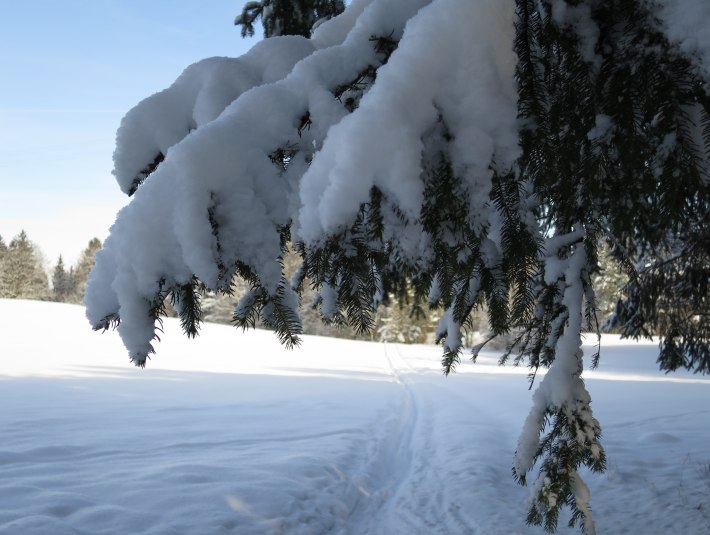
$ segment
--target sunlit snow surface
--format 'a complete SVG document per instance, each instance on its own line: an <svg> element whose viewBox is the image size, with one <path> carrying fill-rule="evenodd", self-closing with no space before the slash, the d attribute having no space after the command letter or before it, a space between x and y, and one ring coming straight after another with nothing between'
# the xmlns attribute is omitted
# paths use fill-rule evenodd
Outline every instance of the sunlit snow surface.
<svg viewBox="0 0 710 535"><path fill-rule="evenodd" d="M510 474L515 445L530 402L525 369L498 368L495 355L484 355L477 364L463 363L456 374L445 379L439 370L440 350L435 347L387 345L305 337L302 347L292 352L282 349L271 332L241 332L226 326L206 325L197 341L184 339L175 320L165 320L163 341L145 371L131 366L116 333L91 333L80 306L0 300L0 535L202 534L514 534L543 533L524 525L528 489L515 485ZM585 374L596 414L603 426L609 466L604 476L588 476L599 533L700 534L710 531L710 379L686 374L664 375L655 370L655 346L609 338L604 341L600 370ZM559 533L578 532L566 528L563 516Z"/></svg>

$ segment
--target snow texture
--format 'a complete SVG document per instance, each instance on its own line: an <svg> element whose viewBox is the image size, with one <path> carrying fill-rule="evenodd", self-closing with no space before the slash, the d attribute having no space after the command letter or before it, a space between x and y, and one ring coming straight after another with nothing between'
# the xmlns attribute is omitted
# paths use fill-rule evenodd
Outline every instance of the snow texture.
<svg viewBox="0 0 710 535"><path fill-rule="evenodd" d="M86 302L91 323L97 325L110 315L122 317L120 333L133 356L149 352L153 329L148 307L162 279L166 286L185 283L194 275L212 289L229 283L218 267L240 261L253 268L266 288L275 293L281 282L278 228L291 223L292 236L312 244L349 226L374 185L384 192L389 204L408 219L405 225L390 212L385 213L385 239L397 236L398 254L410 259L430 259L431 246L418 221L423 195L422 167L423 139L442 117L452 139L449 157L469 196L474 228L489 228L490 238L482 252L496 259L500 218L488 201L492 168L505 172L519 155L514 78L512 0L360 0L352 2L343 14L318 26L312 39L289 35L262 41L241 58L210 58L189 66L171 87L144 100L126 115L118 132L114 173L123 192L137 188L134 200L118 217L91 279ZM662 29L683 52L700 57L699 65L710 66L710 4L702 0L662 1L657 11ZM371 36L391 37L400 43L355 111L350 114L333 95L334 88L351 81L364 69L381 61L373 47ZM572 27L580 37L584 58L593 63L598 30L589 19L589 5L554 0L551 13L556 23ZM293 145L300 149L285 172L272 164L273 151ZM601 115L587 137L599 140L609 134L609 118ZM219 244L208 217L210 212L220 229ZM156 158L166 158L153 173ZM299 123L308 111L308 127Z"/></svg>
<svg viewBox="0 0 710 535"><path fill-rule="evenodd" d="M443 377L438 366L439 350L435 347L390 345L308 337L296 354L281 347L269 331L236 332L228 326L205 325L198 340L182 338L177 320L165 319L165 336L149 368L138 371L127 363L120 339L113 331L99 337L84 328L81 306L0 299L0 323L5 334L0 339L0 425L4 431L0 455L0 535L199 535L206 534L265 535L376 534L409 535L451 534L542 535L542 529L524 526L526 490L510 479L510 461L522 419L530 403L525 369L497 366L498 354L482 352L475 365L463 361L455 375ZM605 474L587 476L599 533L702 534L710 529L708 464L710 380L685 373L666 375L656 369L656 343L635 343L610 336L603 339L604 357L600 369L583 373L595 397L595 410L604 421L609 468ZM37 337L37 318L51 318ZM579 533L565 526L563 511L559 534Z"/></svg>
<svg viewBox="0 0 710 535"><path fill-rule="evenodd" d="M91 274L85 300L89 322L98 329L119 318L118 332L133 361L142 364L155 347L155 310L166 289L198 280L214 291L228 287L238 263L253 271L265 293L295 304L297 297L284 279L280 262L283 228L290 228L292 238L314 248L351 227L375 186L382 194L383 239L393 243L391 254L412 264L427 264L434 257L433 238L424 231L421 216L426 179L424 166L442 138L447 140L447 155L467 212L469 226L481 232L480 258L488 270L500 268L502 216L490 198L492 174L513 171L520 154L513 56L514 0L354 0L341 15L319 25L311 39L289 36L266 39L240 58L210 58L187 68L171 87L144 100L126 115L117 134L114 173L121 189L134 198L118 215ZM578 442L601 454L596 438L599 427L590 410L590 396L581 377L583 361L580 339L586 256L577 243L585 238L581 225L575 231L546 238L544 245L544 283L559 286L562 309L546 342L557 358L538 386L518 444L515 470L519 475L533 469L547 412L559 410L581 422ZM709 4L702 0L658 3L661 28L684 54L699 56L701 65L710 66ZM552 18L558 25L571 28L579 37L583 59L598 66L595 50L599 31L591 20L589 3L552 1ZM442 317L438 332L452 355L462 349L461 321L450 308ZM338 312L338 280L322 287L319 304L323 316L333 319ZM578 474L571 475L578 508L585 514L588 534L594 531L589 512L589 489ZM452 290L472 306L481 282L474 277ZM587 137L594 141L610 134L611 118L600 114ZM521 216L531 229L537 226L532 210L537 200L531 194ZM389 371L401 387L408 384L388 353ZM243 313L264 294L247 294L236 310ZM358 82L376 70L376 80L357 94ZM453 232L440 238L453 247L464 242ZM404 413L414 411L414 394L407 389ZM351 502L325 508L352 511L363 498ZM442 294L437 281L430 290L431 301ZM357 106L349 106L346 91L357 98ZM546 474L541 474L536 485L546 488ZM414 455L398 442L404 458ZM460 262L471 252L461 247ZM271 302L263 309L266 316L273 312ZM387 52L387 42L398 44Z"/></svg>
<svg viewBox="0 0 710 535"><path fill-rule="evenodd" d="M710 3L706 0L660 0L656 2L662 7L657 11L663 28L670 41L678 44L682 52L698 58L705 79L710 83Z"/></svg>
<svg viewBox="0 0 710 535"><path fill-rule="evenodd" d="M188 283L194 276L212 290L228 287L237 261L252 269L270 296L284 286L279 260L282 228L289 227L293 238L315 246L350 226L375 185L383 194L384 240L393 239L399 259L427 263L433 257L432 240L423 230L420 219L424 187L423 158L432 129L444 122L450 140L448 155L454 174L461 179L461 194L469 197L471 227L489 232L480 249L486 266L493 269L500 256L500 217L489 198L492 173L510 171L519 155L513 48L513 0L356 0L339 16L318 26L312 39L291 35L264 40L240 58L210 58L189 66L171 87L142 101L126 115L117 134L114 173L121 189L135 197L119 214L90 278L86 298L87 316L94 327L104 326L109 318L121 318L119 332L132 357L140 363L151 350L155 324L151 310L161 290ZM664 1L656 11L664 31L686 53L701 56L701 65L710 65L709 5L702 0ZM590 20L589 5L554 0L551 15L558 24L572 27L580 38L584 58L593 63L598 30ZM377 78L352 112L333 93L371 68L377 68ZM373 44L373 36L399 42L387 63ZM609 133L609 118L601 115L587 137L598 140ZM545 279L554 279L562 266L550 256ZM281 166L273 162L291 149L296 154Z"/></svg>
<svg viewBox="0 0 710 535"><path fill-rule="evenodd" d="M410 259L430 258L431 246L418 221L423 193L422 165L423 139L442 117L452 137L451 157L454 170L463 180L472 205L482 207L471 214L479 228L490 227L493 236L498 232L496 212L486 201L493 169L507 171L518 155L512 21L513 1L489 0L364 0L351 3L343 14L319 26L313 38L281 37L265 40L241 58L210 58L188 68L169 89L145 99L126 115L118 132L114 174L125 193L135 191L133 201L119 214L92 273L85 301L91 325L102 326L108 317L121 317L119 332L132 357L139 362L150 352L154 329L150 308L159 290L188 282L193 275L213 290L228 285L232 272L219 269L239 261L250 267L272 296L281 284L279 229L290 224L293 238L313 244L349 226L374 185L386 195L385 238L396 236L400 255ZM373 35L400 42L355 111L350 113L332 92L384 60L372 43ZM285 170L274 164L274 152L299 148Z"/></svg>
<svg viewBox="0 0 710 535"><path fill-rule="evenodd" d="M512 0L360 0L351 3L343 14L319 26L311 39L289 35L262 41L241 58L210 58L189 67L169 89L145 99L126 115L118 132L114 174L125 192L136 190L133 202L120 213L90 279L86 301L90 322L98 327L108 317L121 317L119 332L137 361L150 351L154 328L149 306L160 288L186 283L194 275L211 289L228 286L232 272L219 269L239 261L252 268L265 288L273 295L281 285L279 228L290 225L293 238L313 245L349 227L375 185L385 194L384 239L394 238L400 258L425 262L432 257L431 241L421 227L420 216L424 188L422 165L426 137L442 119L451 138L449 154L454 173L462 179L462 194L468 195L472 228L487 229L489 235L480 248L487 266L494 267L499 257L500 217L488 199L493 168L502 173L511 168L519 154L514 68ZM665 2L658 12L666 32L685 52L704 55L710 48L707 26L698 27L709 9L706 2ZM352 114L332 92L382 60L372 43L373 35L398 40L398 46ZM589 5L554 0L551 15L558 24L571 26L581 38L584 58L592 63L598 31L590 20ZM609 133L609 118L601 115L587 137L598 140ZM274 151L298 148L285 170L273 163ZM551 256L546 267L546 281L564 267Z"/></svg>
<svg viewBox="0 0 710 535"><path fill-rule="evenodd" d="M581 306L583 294L583 271L588 263L583 247L577 247L570 256L564 272L556 275L564 284L562 303L566 310L560 321L564 321L566 326L561 336L555 340L555 360L533 395L533 406L525 421L516 452L514 469L517 474L523 475L532 470L540 447L540 433L545 429L545 418L548 411L562 411L569 421L578 421L577 437L571 437L579 449L590 448L598 458L602 450L596 436L600 427L591 410L591 397L582 379L583 361L582 341L581 337L583 320ZM589 504L590 498L588 487L579 474L573 473L571 485L577 507L584 515L584 533L596 533L595 525ZM568 241L577 233L573 232L563 236L562 244ZM547 499L550 506L554 505L556 496L550 494ZM553 283L548 279L549 274L546 268L546 282ZM538 476L544 483L545 473Z"/></svg>
<svg viewBox="0 0 710 535"><path fill-rule="evenodd" d="M597 66L601 66L601 59L596 55L595 50L599 34L599 29L593 21L591 17L591 6L587 3L578 3L578 5L572 5L564 0L552 0L552 16L554 21L561 26L571 26L579 38L580 44L580 52L584 60Z"/></svg>
<svg viewBox="0 0 710 535"><path fill-rule="evenodd" d="M442 0L424 7L408 23L397 50L386 65L379 70L377 82L362 100L357 111L342 120L330 130L323 146L303 178L301 188L300 234L309 242L317 241L320 236L337 232L353 220L361 204L367 201L371 188L376 185L412 220L417 220L422 202L423 184L421 178L423 133L434 127L441 113L455 141L453 157L457 173L466 178L471 191L487 194L490 175L489 163L495 159L503 169L512 165L518 153L516 116L517 112L513 86L513 55L508 46L512 41L512 2L462 2L458 0Z"/></svg>

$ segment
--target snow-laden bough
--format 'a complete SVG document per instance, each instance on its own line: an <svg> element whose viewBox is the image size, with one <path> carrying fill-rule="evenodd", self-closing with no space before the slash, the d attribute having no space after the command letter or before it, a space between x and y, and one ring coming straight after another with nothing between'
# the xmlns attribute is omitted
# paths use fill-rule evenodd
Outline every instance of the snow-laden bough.
<svg viewBox="0 0 710 535"><path fill-rule="evenodd" d="M605 461L600 425L591 413L591 397L582 380L581 331L596 318L592 276L597 268L596 243L606 236L622 260L666 250L694 253L707 227L708 156L710 152L710 100L699 78L710 73L706 35L688 40L685 28L693 25L672 3L526 0L353 0L342 14L316 27L311 37L281 36L266 39L240 58L211 58L191 66L167 89L142 101L125 116L118 133L113 172L122 190L134 198L119 214L92 271L85 299L88 319L96 330L116 326L133 362L142 367L151 353L165 299L170 296L188 336L197 335L201 318L200 299L204 290L229 293L235 275L244 278L252 287L235 306L234 323L246 327L260 319L288 345L297 345L301 328L298 297L306 279L320 291L317 302L324 320L368 330L378 304L389 295L407 296L445 310L436 334L444 349L444 371L453 371L462 351L462 332L475 309L487 310L492 336L513 335L503 362L514 352L535 371L549 368L536 390L515 457L514 472L520 482L539 463L528 520L554 530L561 506L568 505L586 533L594 533L588 490L577 469L603 470ZM287 280L282 259L290 246L298 252L302 263L293 280ZM639 45L620 55L615 46L655 41L660 46ZM704 361L679 359L683 366L704 370ZM650 79L629 76L629 68L642 73L651 64ZM699 14L704 8L700 2L684 1ZM685 345L700 352L707 339ZM623 100L628 92L637 95L637 102ZM672 67L653 71L664 60Z"/></svg>

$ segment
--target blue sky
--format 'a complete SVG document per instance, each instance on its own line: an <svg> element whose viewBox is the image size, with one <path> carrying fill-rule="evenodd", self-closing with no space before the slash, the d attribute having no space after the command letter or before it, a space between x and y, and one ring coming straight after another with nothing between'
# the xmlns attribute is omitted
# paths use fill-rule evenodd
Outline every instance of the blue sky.
<svg viewBox="0 0 710 535"><path fill-rule="evenodd" d="M187 65L209 56L239 56L255 42L242 39L233 22L243 3L239 0L91 0L0 0L0 234L6 243L23 228L39 246L52 266L60 254L72 263L93 236L104 239L118 209L127 201L111 177L113 140L122 116L138 101L170 85Z"/></svg>

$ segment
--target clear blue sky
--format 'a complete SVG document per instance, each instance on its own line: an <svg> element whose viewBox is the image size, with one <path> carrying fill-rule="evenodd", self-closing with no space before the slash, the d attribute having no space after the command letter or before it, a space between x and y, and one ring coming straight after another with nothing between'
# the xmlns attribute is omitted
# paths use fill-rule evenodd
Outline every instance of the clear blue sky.
<svg viewBox="0 0 710 535"><path fill-rule="evenodd" d="M0 234L6 243L23 228L40 247L52 266L60 253L72 263L93 236L104 239L118 209L127 201L111 177L113 140L122 115L142 99L170 85L187 65L209 56L239 56L255 42L242 39L233 21L245 0L36 0L0 0Z"/></svg>

